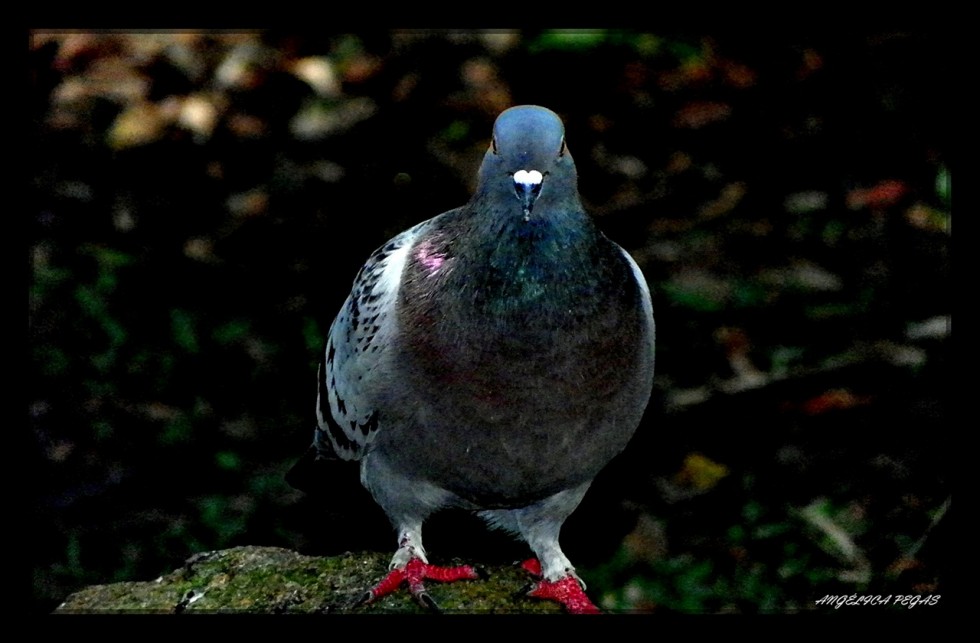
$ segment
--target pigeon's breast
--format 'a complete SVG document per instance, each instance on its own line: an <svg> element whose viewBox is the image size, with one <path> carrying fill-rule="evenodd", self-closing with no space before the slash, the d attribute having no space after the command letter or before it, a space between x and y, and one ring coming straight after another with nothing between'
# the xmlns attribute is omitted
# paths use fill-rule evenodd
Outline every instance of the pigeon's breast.
<svg viewBox="0 0 980 643"><path fill-rule="evenodd" d="M424 471L429 479L482 506L502 506L542 497L590 479L626 444L638 423L649 394L645 329L639 290L627 274L614 272L587 283L571 280L565 264L557 265L551 279L501 281L489 268L463 283L447 278L460 267L456 258L429 245L416 254L400 292L399 345L391 360L394 384L380 415L384 427L381 450L392 444L388 458L408 471Z"/></svg>

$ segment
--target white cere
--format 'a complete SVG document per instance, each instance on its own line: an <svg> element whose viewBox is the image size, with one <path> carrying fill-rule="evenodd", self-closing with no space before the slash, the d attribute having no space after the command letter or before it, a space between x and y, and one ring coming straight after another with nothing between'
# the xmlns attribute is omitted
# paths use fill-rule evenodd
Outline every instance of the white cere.
<svg viewBox="0 0 980 643"><path fill-rule="evenodd" d="M535 170L528 171L520 170L513 174L514 182L526 185L540 185L543 179L543 175L539 171Z"/></svg>

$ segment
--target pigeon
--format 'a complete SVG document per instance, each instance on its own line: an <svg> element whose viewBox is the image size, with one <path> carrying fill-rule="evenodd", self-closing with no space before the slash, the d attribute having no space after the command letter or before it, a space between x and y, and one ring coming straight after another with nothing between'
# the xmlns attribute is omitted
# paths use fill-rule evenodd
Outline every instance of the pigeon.
<svg viewBox="0 0 980 643"><path fill-rule="evenodd" d="M429 563L422 539L422 524L434 511L455 507L477 513L490 527L504 529L524 540L534 555L523 565L534 577L529 595L559 602L568 613L599 612L585 593L585 585L559 545L559 529L579 504L597 473L629 443L645 412L653 385L655 328L650 291L638 265L625 250L604 236L584 209L578 191L576 170L559 116L545 107L526 105L508 108L497 117L470 202L409 228L376 250L357 274L350 294L331 326L318 373L317 424L308 457L359 461L361 482L384 511L398 535L388 574L357 603L371 602L405 585L420 604L438 610L425 588L425 579L446 582L480 577L474 566L440 567Z"/></svg>

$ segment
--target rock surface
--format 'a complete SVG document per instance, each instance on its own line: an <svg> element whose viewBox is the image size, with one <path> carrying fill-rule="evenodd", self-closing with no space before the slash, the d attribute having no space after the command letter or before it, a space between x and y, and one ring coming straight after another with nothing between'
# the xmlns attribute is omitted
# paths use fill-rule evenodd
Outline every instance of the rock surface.
<svg viewBox="0 0 980 643"><path fill-rule="evenodd" d="M386 572L390 556L386 553L347 553L332 557L306 556L283 548L247 546L196 554L181 567L153 581L117 583L91 586L71 595L55 610L56 614L83 613L301 613L424 613L424 609L412 600L407 591L397 592L374 603L352 609L351 604ZM523 590L532 579L517 565L486 568L488 579L448 584L430 583L429 592L445 613L558 613L561 609L555 604L523 597Z"/></svg>

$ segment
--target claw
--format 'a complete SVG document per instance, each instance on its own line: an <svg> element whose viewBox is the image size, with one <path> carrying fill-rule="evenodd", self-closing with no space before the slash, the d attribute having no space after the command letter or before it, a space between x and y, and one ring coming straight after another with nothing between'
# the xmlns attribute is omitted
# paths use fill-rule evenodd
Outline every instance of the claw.
<svg viewBox="0 0 980 643"><path fill-rule="evenodd" d="M575 614L597 614L602 613L587 596L576 578L572 576L568 576L557 581L550 581L542 580L537 585L528 595L537 598L552 600L563 606L568 613Z"/></svg>
<svg viewBox="0 0 980 643"><path fill-rule="evenodd" d="M556 581L549 581L543 578L532 586L526 595L537 598L555 601L562 605L569 614L597 614L601 613L584 592L584 584L572 570L567 576ZM521 566L535 577L541 578L541 565L539 560L533 558L523 562Z"/></svg>
<svg viewBox="0 0 980 643"><path fill-rule="evenodd" d="M363 593L355 600L350 603L349 608L354 609L366 604L370 602L374 597L371 589Z"/></svg>
<svg viewBox="0 0 980 643"><path fill-rule="evenodd" d="M409 592L422 607L435 612L441 611L438 605L426 591L423 580L433 580L439 582L452 582L458 580L474 580L486 577L484 572L468 565L452 567L441 567L429 564L416 557L409 560L405 566L393 569L379 582L356 601L352 607L364 605L396 591L403 584L407 584Z"/></svg>
<svg viewBox="0 0 980 643"><path fill-rule="evenodd" d="M415 596L416 598L423 607L435 613L441 613L442 611L438 604L431 597L428 593L423 591Z"/></svg>

